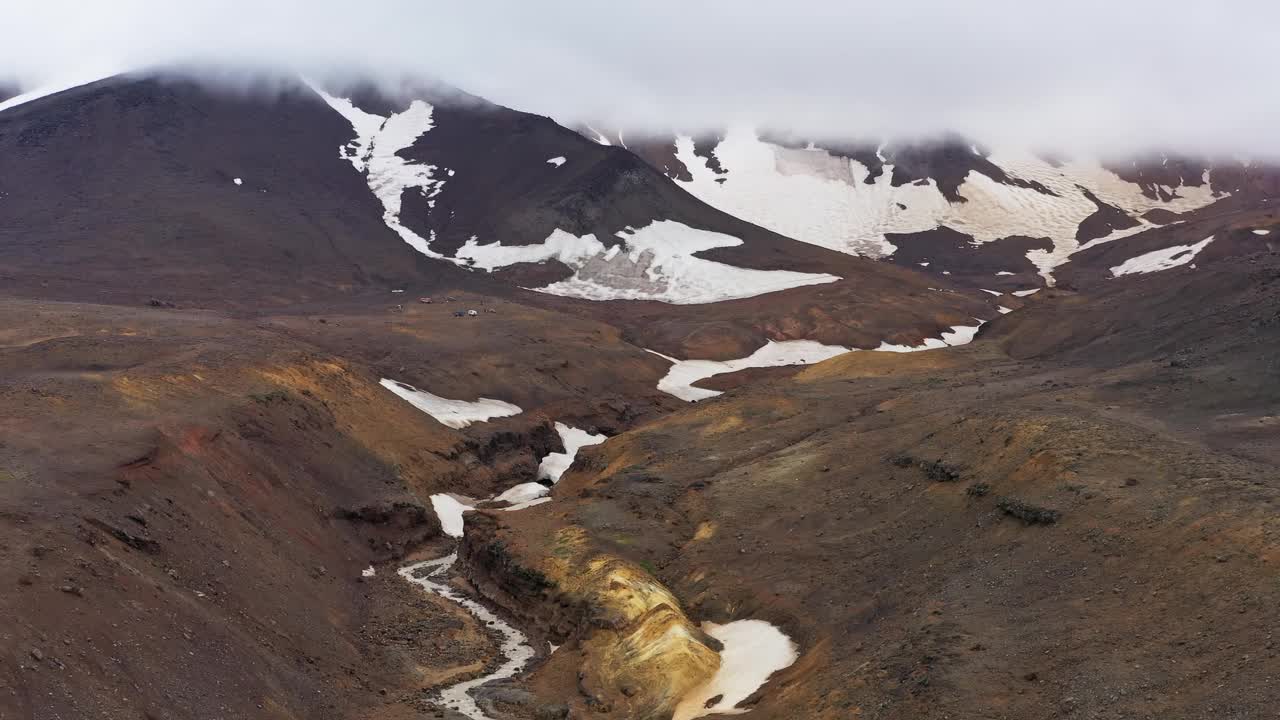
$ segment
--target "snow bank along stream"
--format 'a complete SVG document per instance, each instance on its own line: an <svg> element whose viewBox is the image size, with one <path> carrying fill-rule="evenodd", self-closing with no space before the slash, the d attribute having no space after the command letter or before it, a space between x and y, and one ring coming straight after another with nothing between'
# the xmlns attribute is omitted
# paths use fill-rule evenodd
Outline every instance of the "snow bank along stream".
<svg viewBox="0 0 1280 720"><path fill-rule="evenodd" d="M711 714L740 714L748 711L735 707L763 686L772 674L793 664L799 658L796 644L778 628L764 621L749 619L720 625L708 622L703 624L703 630L723 643L720 668L707 684L693 690L677 706L672 720L689 720ZM707 704L717 697L715 703Z"/></svg>

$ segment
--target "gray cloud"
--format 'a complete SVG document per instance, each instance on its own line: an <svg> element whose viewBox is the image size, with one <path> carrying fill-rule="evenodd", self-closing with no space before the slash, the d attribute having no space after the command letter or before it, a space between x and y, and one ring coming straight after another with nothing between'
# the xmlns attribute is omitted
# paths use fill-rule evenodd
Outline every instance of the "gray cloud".
<svg viewBox="0 0 1280 720"><path fill-rule="evenodd" d="M382 74L429 73L491 100L570 122L583 119L622 127L693 130L743 122L827 136L911 136L954 129L989 143L1107 150L1155 146L1280 154L1280 97L1269 85L1278 64L1273 47L1280 6L1260 0L1183 3L1147 0L972 0L823 1L671 0L473 0L469 2L289 0L114 1L107 3L46 0L7 9L0 64L28 85L79 72L100 72L193 59L298 69L319 75L358 68Z"/></svg>

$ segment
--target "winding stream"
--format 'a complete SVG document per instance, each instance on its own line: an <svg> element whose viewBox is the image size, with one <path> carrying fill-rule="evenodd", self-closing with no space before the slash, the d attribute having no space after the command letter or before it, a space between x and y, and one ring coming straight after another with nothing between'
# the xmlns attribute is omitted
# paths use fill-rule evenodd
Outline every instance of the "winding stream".
<svg viewBox="0 0 1280 720"><path fill-rule="evenodd" d="M495 671L477 678L447 687L440 694L440 700L443 705L465 715L473 720L491 720L480 708L470 693L472 689L493 681L512 677L522 670L535 654L525 635L478 602L467 597L445 584L442 577L455 563L457 556L456 551L447 556L415 563L400 568L398 572L405 579L427 592L441 596L458 604L475 616L481 624L497 631L503 638L499 651L500 655L506 659Z"/></svg>

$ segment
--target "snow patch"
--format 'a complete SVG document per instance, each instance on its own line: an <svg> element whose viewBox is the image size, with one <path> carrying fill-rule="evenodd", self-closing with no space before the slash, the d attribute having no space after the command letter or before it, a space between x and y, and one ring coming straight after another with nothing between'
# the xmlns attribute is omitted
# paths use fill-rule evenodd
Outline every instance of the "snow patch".
<svg viewBox="0 0 1280 720"><path fill-rule="evenodd" d="M546 162L555 166L558 167L562 166L566 161L566 158L562 156L559 156L548 159Z"/></svg>
<svg viewBox="0 0 1280 720"><path fill-rule="evenodd" d="M516 405L495 399L481 398L474 402L448 399L425 392L405 383L383 378L380 384L448 427L459 429L465 428L475 422L482 422L498 417L508 417L521 413L522 409Z"/></svg>
<svg viewBox="0 0 1280 720"><path fill-rule="evenodd" d="M1001 296L1004 294L1002 291L998 291L987 289L982 289L981 288L982 292L988 293L995 296Z"/></svg>
<svg viewBox="0 0 1280 720"><path fill-rule="evenodd" d="M657 385L658 389L686 401L694 402L724 394L720 391L693 387L694 383L716 375L740 371L749 368L812 364L849 352L851 348L827 345L808 340L770 341L747 357L728 361L700 360L673 360L673 365Z"/></svg>
<svg viewBox="0 0 1280 720"><path fill-rule="evenodd" d="M671 720L689 720L711 714L740 714L748 711L737 706L760 689L773 674L792 665L798 658L798 649L795 643L778 628L765 621L751 619L735 621L724 625L707 622L702 627L705 632L723 643L720 667L709 682L694 690L679 703Z"/></svg>
<svg viewBox="0 0 1280 720"><path fill-rule="evenodd" d="M243 182L241 178L238 177L233 179L234 184L238 186L244 185L243 184Z"/></svg>
<svg viewBox="0 0 1280 720"><path fill-rule="evenodd" d="M1013 310L1009 308L1002 306L997 306L997 310L1002 314L1007 314L1013 312Z"/></svg>
<svg viewBox="0 0 1280 720"><path fill-rule="evenodd" d="M1111 268L1112 275L1117 277L1132 274L1144 274L1166 270L1190 263L1196 256L1200 252L1214 240L1212 236L1196 244L1175 246L1160 249L1134 257L1117 266Z"/></svg>
<svg viewBox="0 0 1280 720"><path fill-rule="evenodd" d="M360 576L363 578L371 578L376 576L376 569L371 565L362 571Z"/></svg>
<svg viewBox="0 0 1280 720"><path fill-rule="evenodd" d="M593 235L578 236L556 229L542 244L507 247L496 242L480 245L472 238L456 254L473 266L489 270L516 264L557 260L574 270L574 276L536 290L543 293L594 300L651 300L675 304L699 304L749 297L801 286L829 283L841 279L837 276L778 270L766 271L743 268L695 257L697 252L743 244L739 238L695 228L673 220L657 220L640 229L628 228L616 234L624 243L608 248Z"/></svg>
<svg viewBox="0 0 1280 720"><path fill-rule="evenodd" d="M508 507L501 509L504 511L519 511L534 506L546 503L551 502L553 498L546 496L534 499Z"/></svg>
<svg viewBox="0 0 1280 720"><path fill-rule="evenodd" d="M1016 291L1012 292L1013 295L1019 297L1027 297L1035 294L1040 291L1040 288L1034 288L1032 289Z"/></svg>
<svg viewBox="0 0 1280 720"><path fill-rule="evenodd" d="M424 197L433 198L441 192L445 181L435 176L436 166L410 162L397 154L402 150L408 149L424 134L433 128L433 106L421 100L414 100L406 110L386 117L363 111L347 99L331 96L314 84L308 83L327 104L350 122L357 136L339 149L339 155L350 162L356 170L365 173L368 185L383 207L383 222L414 249L429 257L453 261L430 248L430 241L402 224L400 217L403 192L415 189Z"/></svg>
<svg viewBox="0 0 1280 720"><path fill-rule="evenodd" d="M977 325L971 326L952 326L950 330L942 333L940 338L926 338L922 344L916 346L896 345L883 341L874 351L902 353L914 352L958 346L970 343L974 338L978 330L986 322L979 320Z"/></svg>
<svg viewBox="0 0 1280 720"><path fill-rule="evenodd" d="M549 493L550 488L540 483L530 482L515 485L494 498L495 501L505 502L517 505L545 496Z"/></svg>
<svg viewBox="0 0 1280 720"><path fill-rule="evenodd" d="M1255 235L1264 236L1269 235L1272 231L1268 229L1255 229L1251 231Z"/></svg>
<svg viewBox="0 0 1280 720"><path fill-rule="evenodd" d="M607 436L600 434L593 434L577 428L572 427L560 422L556 422L555 427L565 448L565 452L550 453L540 461L537 477L542 478L548 478L554 483L558 482L563 474L571 465L579 450L583 447L599 444L607 440Z"/></svg>

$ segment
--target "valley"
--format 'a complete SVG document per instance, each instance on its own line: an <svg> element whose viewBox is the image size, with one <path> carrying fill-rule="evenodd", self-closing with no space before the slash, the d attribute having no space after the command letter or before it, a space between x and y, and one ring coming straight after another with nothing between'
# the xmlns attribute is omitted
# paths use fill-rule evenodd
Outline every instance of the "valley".
<svg viewBox="0 0 1280 720"><path fill-rule="evenodd" d="M736 129L717 137L585 131L424 83L400 88L273 77L271 93L233 92L177 73L109 77L0 108L0 588L0 718L300 718L527 720L598 717L807 719L1267 717L1280 693L1279 578L1280 273L1271 165L1184 157L1058 161L948 141L828 143Z"/></svg>

